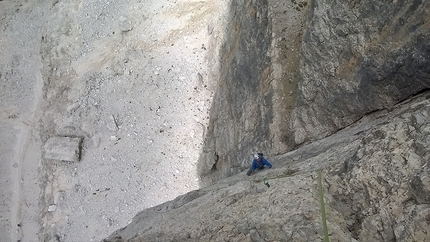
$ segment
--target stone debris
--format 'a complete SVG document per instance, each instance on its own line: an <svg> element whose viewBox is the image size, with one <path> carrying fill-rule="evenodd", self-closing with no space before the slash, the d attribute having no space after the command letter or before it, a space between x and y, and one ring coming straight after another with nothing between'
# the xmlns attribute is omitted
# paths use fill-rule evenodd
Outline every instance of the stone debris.
<svg viewBox="0 0 430 242"><path fill-rule="evenodd" d="M107 123L107 128L111 131L115 131L119 130L119 126L117 120L114 115L110 115L112 116L109 116L109 119Z"/></svg>
<svg viewBox="0 0 430 242"><path fill-rule="evenodd" d="M120 16L119 19L119 25L118 23L119 29L123 32L127 32L132 30L133 29L133 25L132 21L128 19L128 18L124 16Z"/></svg>
<svg viewBox="0 0 430 242"><path fill-rule="evenodd" d="M52 212L56 210L57 208L57 206L55 205L51 205L49 206L47 211L50 212Z"/></svg>
<svg viewBox="0 0 430 242"><path fill-rule="evenodd" d="M81 148L82 138L62 137L53 137L49 139L45 144L44 149L45 149L45 153L44 157L47 159L51 159L65 161L69 161L76 162L80 160L81 152Z"/></svg>

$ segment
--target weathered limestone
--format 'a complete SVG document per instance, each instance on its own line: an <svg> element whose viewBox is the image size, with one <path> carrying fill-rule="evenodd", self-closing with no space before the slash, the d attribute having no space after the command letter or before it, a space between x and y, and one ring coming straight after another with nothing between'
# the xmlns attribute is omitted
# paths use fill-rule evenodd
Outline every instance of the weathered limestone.
<svg viewBox="0 0 430 242"><path fill-rule="evenodd" d="M0 1L0 49L2 58L0 62L0 131L2 135L1 200L0 233L12 241L30 241L39 236L39 241L97 241L125 225L136 212L175 198L175 200L140 213L132 224L112 237L134 240L271 240L314 241L322 238L315 177L317 170L323 169L330 235L334 241L379 241L394 240L421 241L428 232L429 200L428 93L416 100L394 107L398 103L429 88L430 59L429 2L421 0L362 1L294 0L289 1L263 0L190 1L186 0L128 1ZM251 177L232 176L249 167L251 152L263 151L276 168ZM79 140L50 138L59 134L70 137L83 137L81 154ZM82 162L54 162L50 159L77 161L80 155ZM263 186L264 177L269 179L270 187ZM203 187L225 177L229 178L207 187Z"/></svg>
<svg viewBox="0 0 430 242"><path fill-rule="evenodd" d="M266 239L304 241L320 240L322 236L318 213L311 206L319 206L314 202L315 191L307 187L315 183L315 171L322 168L326 170L326 184L330 185L326 195L332 239L340 241L383 241L395 238L399 240L422 240L427 231L421 225L428 213L428 205L418 206L413 202L408 205L409 194L417 201L426 201L427 197L418 195L427 188L425 174L413 174L427 162L414 154L403 159L410 160L400 180L388 174L384 175L384 179L393 179L392 183L402 184L402 190L393 197L391 189L380 187L370 189L366 184L375 184L375 167L385 168L395 164L390 157L380 162L385 157L395 156L396 152L382 145L387 137L413 146L402 149L413 150L415 146L408 140L423 139L418 132L412 132L400 137L393 135L415 120L429 120L422 116L428 103L422 96L421 104L407 108L402 107L393 113L380 112L364 118L352 127L333 136L274 159L284 165L274 179L284 187L298 186L300 192L292 193L281 189L269 194L262 192L263 186L257 188L244 182L244 176L228 178L211 186L177 199L189 203L177 205L177 200L143 212L136 217L134 223L109 238L120 241L137 236L134 240L223 240L227 238L234 241ZM428 3L420 1L409 1L390 3L351 2L314 1L309 3L309 20L306 32L302 39L300 66L296 103L285 123L291 130L285 134L284 144L291 149L299 145L320 139L356 122L366 114L389 107L429 87L429 48ZM200 162L202 175L214 180L227 176L247 167L247 154L256 149L276 150L270 131L286 129L282 125L268 127L277 113L275 95L269 94L273 89L267 86L266 79L253 74L260 81L255 83L244 78L230 78L241 71L233 62L224 61L233 71L223 79L215 98L205 149ZM241 44L235 45L235 38L253 39L234 32L238 28L245 32L246 26L254 24L255 19L243 17L240 25L236 19L230 20L233 26L227 34L226 41L233 51L222 52L231 59L242 57ZM408 212L402 215L380 210L387 204L394 206L400 202ZM280 215L265 216L265 208L252 210L250 204L266 204ZM273 207L275 199L284 199L282 204L291 204L302 201L296 208ZM420 110L413 120L408 120L406 109L412 113L418 106ZM264 54L264 46L252 45L247 48ZM422 140L419 144L421 154L428 153L428 144L421 146ZM159 218L160 224L167 222L168 232L156 225ZM264 70L252 68L249 73L259 72L264 78ZM397 215L410 218L396 224ZM397 127L390 127L392 117L396 117ZM178 223L185 218L192 223L184 225ZM273 26L259 24L260 31ZM297 208L304 215L295 219ZM369 165L365 168L355 167L356 163ZM249 96L262 101L256 105ZM228 198L230 190L240 191ZM394 222L381 225L387 218ZM381 156L372 156L376 151L381 151ZM264 109L264 103L271 103L268 109ZM417 208L422 215L414 217ZM230 69L221 69L223 73L230 73ZM342 191L344 179L349 180ZM377 115L387 115L383 120ZM290 174L298 174L292 180ZM272 141L265 145L264 139ZM388 12L382 15L380 9ZM312 178L308 181L305 173ZM259 93L253 90L266 90Z"/></svg>
<svg viewBox="0 0 430 242"><path fill-rule="evenodd" d="M296 102L298 90L298 84L300 75L301 53L302 39L308 23L307 18L309 7L309 1L287 1L269 0L269 14L272 25L271 67L270 80L271 88L273 89L272 108L274 111L273 119L269 125L270 129L272 146L270 153L275 154L281 154L292 149L288 141L289 139L289 121L290 117L296 106Z"/></svg>
<svg viewBox="0 0 430 242"><path fill-rule="evenodd" d="M275 1L249 2L243 6L236 3L232 4L229 16L242 16L229 19L224 41L225 45L221 52L222 60L220 83L213 102L210 124L200 162L200 173L210 180L216 180L244 170L249 166L251 152L260 150L267 154L279 154L304 144L323 138L353 123L368 113L390 107L399 102L430 87L430 33L429 16L430 2L417 0L387 2L359 1L336 1L317 0L313 1L293 1L289 4ZM296 15L290 11L301 12ZM264 54L270 53L270 58Z"/></svg>
<svg viewBox="0 0 430 242"><path fill-rule="evenodd" d="M428 238L430 210L429 192L430 164L430 91L412 100L396 106L390 111L379 111L367 116L353 125L331 136L277 157L269 157L273 162L275 168L261 171L250 177L246 176L244 172L222 180L211 186L191 192L161 205L139 212L129 225L111 235L105 242L138 241L322 241L323 235L320 209L318 196L316 171L321 170L323 174L323 185L329 236L332 241L424 241ZM270 189L264 185L264 178L270 185Z"/></svg>
<svg viewBox="0 0 430 242"><path fill-rule="evenodd" d="M113 0L105 1L24 1L0 1L0 133L3 139L0 143L1 156L0 202L1 206L0 231L2 241L98 241L125 225L136 212L172 199L199 187L200 179L197 170L197 162L209 120L209 111L213 95L212 69L219 64L220 29L225 27L223 18L229 1L190 1L186 0L128 1ZM83 137L80 162L56 162L52 159L76 161L78 156L77 140L48 140L58 135L70 137Z"/></svg>
<svg viewBox="0 0 430 242"><path fill-rule="evenodd" d="M82 138L76 137L75 138L71 137L50 137L45 144L44 149L45 147L45 152L44 157L47 159L52 159L64 161L69 161L76 162L80 160L81 154L81 150Z"/></svg>
<svg viewBox="0 0 430 242"><path fill-rule="evenodd" d="M219 79L213 79L218 85L212 104L210 120L203 151L199 159L199 173L210 180L235 174L248 165L250 156L255 149L270 149L270 134L267 124L271 122L273 114L271 102L272 92L268 78L270 71L270 62L269 53L271 42L271 25L268 13L268 5L266 0L262 1L230 1L229 7L224 28L223 39L217 40L222 42L220 49L220 67L216 70L219 74L214 77Z"/></svg>
<svg viewBox="0 0 430 242"><path fill-rule="evenodd" d="M418 0L402 1L346 1L319 0L311 2L309 18L309 26L303 38L301 53L300 76L298 90L297 107L293 112L290 121L289 144L294 146L327 136L357 120L367 113L386 108L415 94L430 87L430 2Z"/></svg>
<svg viewBox="0 0 430 242"><path fill-rule="evenodd" d="M35 239L38 228L38 211L37 207L40 190L38 180L38 166L41 155L34 148L34 140L38 135L33 128L38 125L36 120L38 103L41 98L43 80L40 73L41 63L39 54L40 40L39 34L45 22L43 16L47 11L45 2L28 1L24 3L19 1L0 1L0 140L0 241L21 241L23 233ZM40 148L40 143L35 146Z"/></svg>

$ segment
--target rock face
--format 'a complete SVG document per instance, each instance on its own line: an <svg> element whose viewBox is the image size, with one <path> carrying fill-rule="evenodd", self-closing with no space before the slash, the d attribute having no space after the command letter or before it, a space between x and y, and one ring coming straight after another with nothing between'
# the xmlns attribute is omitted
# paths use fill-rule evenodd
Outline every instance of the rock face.
<svg viewBox="0 0 430 242"><path fill-rule="evenodd" d="M318 1L284 3L272 1L246 4L244 8L238 8L232 3L232 15L242 17L231 19L228 24L229 28L226 36L221 69L220 86L214 99L209 129L206 138L203 154L200 158L201 174L214 180L233 174L248 167L251 153L259 150L271 154L279 154L292 149L302 144L311 142L327 136L353 123L368 113L389 107L417 93L430 87L430 47L429 2L420 0L387 2L359 1ZM268 42L271 42L270 59L266 57ZM256 16L248 15L255 11Z"/></svg>
<svg viewBox="0 0 430 242"><path fill-rule="evenodd" d="M370 1L331 1L320 0L312 2L309 15L309 26L303 38L301 53L301 72L298 91L297 106L291 117L289 141L292 146L324 137L348 125L357 120L367 113L389 107L396 103L405 99L412 95L430 87L430 27L429 2L420 0L379 2Z"/></svg>
<svg viewBox="0 0 430 242"><path fill-rule="evenodd" d="M196 167L208 123L215 82L212 77L219 66L219 47L228 1L190 1L186 0L130 1L59 1L0 1L0 119L1 151L0 164L0 227L1 241L77 241L99 241L126 224L138 211L171 200L180 195L199 188L200 178ZM56 140L56 137L81 137L82 143L71 140ZM80 162L56 162L51 159L76 160L80 156Z"/></svg>
<svg viewBox="0 0 430 242"><path fill-rule="evenodd" d="M243 173L222 180L211 186L191 192L166 203L140 212L128 226L112 234L105 242L136 241L322 241L323 232L317 184L317 171L321 169L323 176L323 189L329 236L331 241L427 241L430 225L430 201L428 195L430 191L430 91L394 107L392 111L385 110L372 113L354 124L326 138L283 155L270 158L276 168L259 172L249 178ZM263 184L268 183L270 188Z"/></svg>
<svg viewBox="0 0 430 242"><path fill-rule="evenodd" d="M0 1L0 101L1 166L0 171L0 233L9 241L33 241L37 236L40 241L98 241L116 231L107 241L196 240L269 240L314 241L322 238L321 222L316 185L317 170L322 170L329 231L332 241L422 241L429 232L429 147L430 25L430 2L422 0L362 1L296 0L287 1L261 0L191 1L187 0L127 1L61 1ZM276 168L248 177L241 172L250 166L251 153L263 152ZM81 162L52 162L51 158L76 161L79 156ZM83 140L58 140L54 137L79 137ZM133 215L142 210L130 225L122 229Z"/></svg>
<svg viewBox="0 0 430 242"><path fill-rule="evenodd" d="M317 171L322 170L324 196L329 234L331 241L425 241L430 230L429 179L430 164L429 119L430 54L430 2L421 0L387 2L355 1L317 1L301 2L293 1L289 4L272 1L250 2L239 8L232 3L225 33L220 69L219 84L214 99L208 131L199 164L199 171L209 182L225 178L211 185L179 197L172 201L140 212L128 226L112 234L106 241L318 241L323 239L322 216L317 197ZM263 149L276 168L248 177L243 173L227 177L248 167L246 156ZM282 16L293 10L300 12L296 28L282 24ZM296 61L296 65L286 60L290 57ZM247 29L258 27L252 34ZM245 52L253 58L243 58ZM291 38L293 32L299 38ZM293 50L299 47L299 55ZM420 93L416 98L406 100ZM289 46L287 40L293 40Z"/></svg>
<svg viewBox="0 0 430 242"><path fill-rule="evenodd" d="M56 2L46 6L50 11L44 16L47 20L41 31L41 57L44 96L40 104L39 133L42 142L49 142L51 137L62 136L83 137L81 162L54 164L44 159L42 165L41 226L39 236L42 241L58 240L65 241L98 241L125 225L136 212L172 199L191 190L199 189L199 177L196 171L196 165L207 125L212 95L208 64L216 61L208 61L207 56L212 54L211 41L218 34L220 12L224 12L224 3L187 1L119 1L84 1Z"/></svg>
<svg viewBox="0 0 430 242"><path fill-rule="evenodd" d="M252 148L263 147L267 150L271 145L267 142L270 138L270 133L267 126L273 115L273 111L271 107L271 90L268 80L270 59L269 50L271 43L271 26L268 17L268 6L267 1L230 1L229 11L226 15L227 20L220 50L220 65L216 75L218 86L214 96L209 126L202 154L199 159L199 173L206 177L226 177L241 171L247 158L243 159L251 154Z"/></svg>

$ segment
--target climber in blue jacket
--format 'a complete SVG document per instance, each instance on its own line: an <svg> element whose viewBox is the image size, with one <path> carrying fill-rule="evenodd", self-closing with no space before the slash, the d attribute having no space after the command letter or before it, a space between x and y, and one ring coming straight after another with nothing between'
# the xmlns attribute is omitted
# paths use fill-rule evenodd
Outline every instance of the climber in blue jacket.
<svg viewBox="0 0 430 242"><path fill-rule="evenodd" d="M264 158L262 153L258 153L254 155L254 157L251 168L248 170L247 174L248 176L252 174L253 174L256 169L263 169L265 165L266 166L269 166L267 167L272 168L272 165Z"/></svg>

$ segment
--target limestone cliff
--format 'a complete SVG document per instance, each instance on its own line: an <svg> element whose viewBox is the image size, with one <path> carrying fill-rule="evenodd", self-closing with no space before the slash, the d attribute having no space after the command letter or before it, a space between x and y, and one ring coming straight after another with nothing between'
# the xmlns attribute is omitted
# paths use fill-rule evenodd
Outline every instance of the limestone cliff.
<svg viewBox="0 0 430 242"><path fill-rule="evenodd" d="M430 31L430 17L429 13L430 5L428 1L415 0L411 1L329 1L320 0L312 2L309 17L309 26L303 38L301 54L301 72L298 91L297 107L293 112L290 122L290 143L296 145L326 136L350 124L370 112L387 108L430 86Z"/></svg>
<svg viewBox="0 0 430 242"><path fill-rule="evenodd" d="M332 241L425 241L430 231L430 167L429 117L430 55L430 2L420 0L379 2L367 1L330 1L320 0L297 2L285 3L270 1L234 1L229 9L222 47L219 80L211 111L209 126L199 164L199 171L207 180L202 185L218 180L213 184L178 197L174 200L138 213L129 225L111 235L106 241L319 241L323 239L322 214L317 196L317 171L322 171L324 199L327 213L328 233ZM257 150L265 152L276 168L260 172L248 178L244 172L233 175L247 168L249 154ZM300 11L295 29L284 23L281 16ZM287 40L293 40L289 46Z"/></svg>
<svg viewBox="0 0 430 242"><path fill-rule="evenodd" d="M196 166L209 119L209 110L213 96L214 77L219 63L219 48L227 2L214 0L207 1L171 0L144 1L140 0L122 1L75 0L69 1L11 0L0 2L0 144L0 241L60 241L64 242L99 241L126 224L138 211L160 204L199 187L200 179Z"/></svg>
<svg viewBox="0 0 430 242"><path fill-rule="evenodd" d="M430 87L430 47L429 2L420 0L384 2L362 1L318 1L310 1L281 3L273 1L250 1L243 5L232 2L222 51L219 84L213 104L209 127L202 155L199 160L200 174L215 180L234 174L248 167L250 154L258 149L270 154L280 154L329 135L353 123L368 113L387 108L417 93Z"/></svg>
<svg viewBox="0 0 430 242"><path fill-rule="evenodd" d="M320 240L322 235L316 180L317 171L322 170L329 232L332 241L422 241L429 232L429 153L430 17L430 2L422 0L389 0L376 2L368 0L222 0L158 0L102 1L92 0L48 0L0 1L0 151L0 232L2 241L99 241L111 234L107 241L230 240L234 241L253 240L305 241ZM263 152L275 168L247 178L242 171L249 167L251 153ZM129 219L142 210L129 225Z"/></svg>
<svg viewBox="0 0 430 242"><path fill-rule="evenodd" d="M385 110L372 113L349 127L326 138L288 153L271 158L276 168L262 171L248 178L244 172L220 181L213 185L178 197L174 200L138 213L129 225L111 235L105 242L134 241L323 241L323 232L317 184L317 171L321 170L323 174L323 188L329 236L331 241L427 241L430 225L430 151L430 91L394 107L392 111Z"/></svg>
<svg viewBox="0 0 430 242"><path fill-rule="evenodd" d="M220 66L214 80L218 85L214 96L209 125L202 154L199 159L199 173L204 176L217 177L226 177L242 170L246 157L250 155L251 147L270 148L270 133L267 124L271 122L273 111L271 105L272 90L268 81L270 60L269 53L271 35L270 20L268 16L268 6L267 1L230 1L229 12L226 13L226 22L224 28L224 37L221 41L220 52Z"/></svg>

